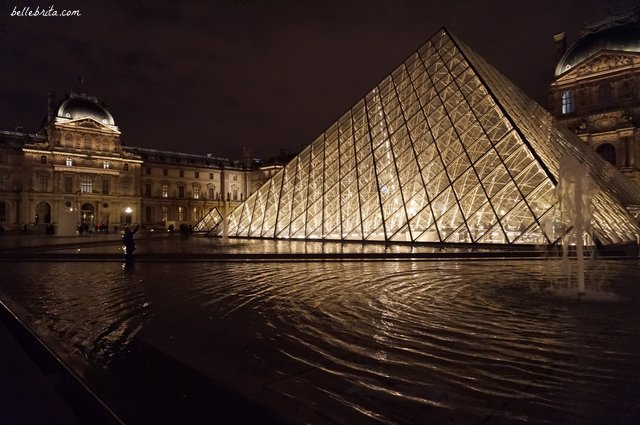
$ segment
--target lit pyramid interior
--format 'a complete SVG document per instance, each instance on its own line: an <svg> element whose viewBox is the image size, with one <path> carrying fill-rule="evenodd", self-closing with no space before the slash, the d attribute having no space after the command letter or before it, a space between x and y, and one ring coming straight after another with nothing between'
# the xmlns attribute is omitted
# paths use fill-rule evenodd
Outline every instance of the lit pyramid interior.
<svg viewBox="0 0 640 425"><path fill-rule="evenodd" d="M227 223L229 236L289 239L431 243L551 244L560 241L570 226L563 225L555 194L561 157L570 154L589 167L593 183L591 232L604 244L633 241L640 230L628 208L640 205L640 191L616 169L588 148L572 133L556 124L549 114L462 42L442 29L346 112L321 135L230 214Z"/></svg>

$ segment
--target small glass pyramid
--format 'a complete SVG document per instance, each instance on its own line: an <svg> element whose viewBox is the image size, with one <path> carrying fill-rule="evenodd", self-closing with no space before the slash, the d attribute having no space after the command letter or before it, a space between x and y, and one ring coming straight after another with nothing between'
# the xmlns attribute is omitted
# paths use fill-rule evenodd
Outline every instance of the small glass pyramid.
<svg viewBox="0 0 640 425"><path fill-rule="evenodd" d="M194 232L207 232L215 231L217 225L223 221L223 217L219 212L217 208L214 207L193 227Z"/></svg>

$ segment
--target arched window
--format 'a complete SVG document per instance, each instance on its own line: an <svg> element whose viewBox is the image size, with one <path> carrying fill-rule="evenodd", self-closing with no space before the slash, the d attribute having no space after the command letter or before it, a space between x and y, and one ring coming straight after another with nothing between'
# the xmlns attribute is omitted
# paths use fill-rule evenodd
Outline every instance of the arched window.
<svg viewBox="0 0 640 425"><path fill-rule="evenodd" d="M607 106L611 104L612 100L612 87L610 83L604 82L599 86L598 90L598 94L600 106Z"/></svg>
<svg viewBox="0 0 640 425"><path fill-rule="evenodd" d="M95 223L95 210L94 206L90 203L84 203L81 207L81 221L83 225L93 226Z"/></svg>
<svg viewBox="0 0 640 425"><path fill-rule="evenodd" d="M608 143L599 145L596 149L597 153L607 161L615 166L616 166L616 151L614 146Z"/></svg>
<svg viewBox="0 0 640 425"><path fill-rule="evenodd" d="M574 90L566 90L562 95L562 114L567 114L574 113L575 111L575 95L573 91Z"/></svg>
<svg viewBox="0 0 640 425"><path fill-rule="evenodd" d="M39 202L36 206L35 224L43 223L47 224L51 223L51 207L48 203L44 202Z"/></svg>

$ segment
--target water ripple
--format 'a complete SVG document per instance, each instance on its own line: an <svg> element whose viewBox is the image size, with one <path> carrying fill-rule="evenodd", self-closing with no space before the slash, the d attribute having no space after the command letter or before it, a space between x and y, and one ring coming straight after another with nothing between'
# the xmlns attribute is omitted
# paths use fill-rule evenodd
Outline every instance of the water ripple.
<svg viewBox="0 0 640 425"><path fill-rule="evenodd" d="M434 423L599 423L605 410L616 419L612 423L624 423L640 413L640 330L638 262L601 262L589 272L592 284L617 294L618 302L579 301L556 297L543 288L565 284L564 266L556 261L470 261L380 262L197 263L177 266L170 264L137 264L133 271L118 269L112 265L74 264L70 266L40 265L19 270L0 268L14 277L0 284L1 293L26 307L34 318L94 366L106 368L114 357L126 358L127 347L139 337L242 392L252 383L281 397L337 423L380 423L384 424ZM51 278L46 281L39 278L44 272Z"/></svg>

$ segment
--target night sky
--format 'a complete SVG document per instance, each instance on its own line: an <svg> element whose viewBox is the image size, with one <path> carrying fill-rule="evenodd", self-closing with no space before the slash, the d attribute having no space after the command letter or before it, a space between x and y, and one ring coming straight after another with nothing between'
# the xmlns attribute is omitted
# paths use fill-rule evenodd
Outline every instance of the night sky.
<svg viewBox="0 0 640 425"><path fill-rule="evenodd" d="M122 133L122 141L127 145L240 159L243 146L251 147L254 157L266 158L277 155L282 147L293 153L309 143L443 26L465 42L542 105L546 106L547 87L555 66L552 35L566 30L570 42L575 41L583 24L629 11L638 0L374 0L188 1L137 0L90 2L76 0L51 2L0 0L0 129L11 130L19 126L30 133L38 130L46 114L47 94L52 91L61 99L70 91L87 93L106 103ZM25 7L47 9L53 4L55 10L78 9L80 17L17 17L10 14Z"/></svg>

